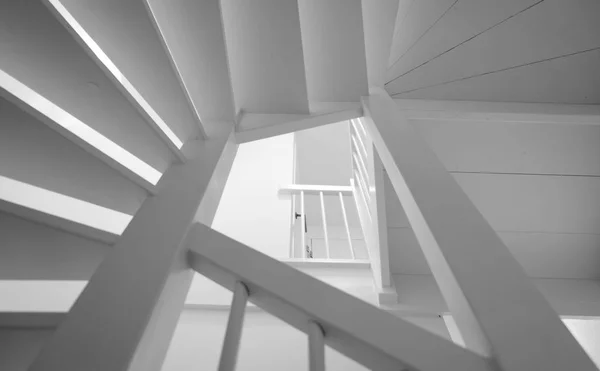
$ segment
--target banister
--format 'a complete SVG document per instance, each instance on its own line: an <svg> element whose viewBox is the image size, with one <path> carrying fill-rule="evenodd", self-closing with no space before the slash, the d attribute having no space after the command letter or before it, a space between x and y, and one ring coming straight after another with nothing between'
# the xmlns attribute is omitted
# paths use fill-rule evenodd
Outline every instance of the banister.
<svg viewBox="0 0 600 371"><path fill-rule="evenodd" d="M491 370L487 359L424 330L410 323L358 299L228 237L204 225L198 223L193 225L187 236L186 247L189 251L189 263L194 270L230 290L234 290L237 281L243 281L251 293L249 300L299 330L308 333L310 321L317 322L323 330L326 344L367 367L373 370L400 370L404 368L427 371L466 370Z"/></svg>
<svg viewBox="0 0 600 371"><path fill-rule="evenodd" d="M279 194L299 194L302 190L305 194L309 194L318 195L321 191L325 195L337 195L337 193L341 192L345 195L352 195L352 188L349 186L341 186L319 185L313 185L291 184L293 185L279 186Z"/></svg>

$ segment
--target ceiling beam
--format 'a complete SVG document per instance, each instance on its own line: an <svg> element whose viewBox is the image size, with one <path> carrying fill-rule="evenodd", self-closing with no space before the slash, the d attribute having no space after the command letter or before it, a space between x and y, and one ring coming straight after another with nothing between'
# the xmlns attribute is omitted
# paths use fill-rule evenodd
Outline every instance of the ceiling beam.
<svg viewBox="0 0 600 371"><path fill-rule="evenodd" d="M329 110L319 112L307 115L279 114L267 114L243 113L236 131L236 139L238 143L243 143L308 129L361 117L363 112L360 104L349 104L343 103L338 105L336 104L331 105ZM336 106L342 109L335 109Z"/></svg>

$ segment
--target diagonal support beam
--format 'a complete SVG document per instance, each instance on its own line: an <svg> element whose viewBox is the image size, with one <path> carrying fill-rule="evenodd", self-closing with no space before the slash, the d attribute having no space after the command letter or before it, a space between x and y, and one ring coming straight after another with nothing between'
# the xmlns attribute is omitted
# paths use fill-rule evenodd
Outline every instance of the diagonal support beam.
<svg viewBox="0 0 600 371"><path fill-rule="evenodd" d="M396 105L386 92L380 89L362 100L367 117L364 121L438 284L468 347L484 354L494 356L501 369L509 371L548 370L596 370L594 365L497 235L410 123L400 115Z"/></svg>
<svg viewBox="0 0 600 371"><path fill-rule="evenodd" d="M42 350L29 370L36 371L97 370L159 370L161 365L190 285L193 272L189 268L182 242L194 219L211 223L237 148L232 134L211 141L194 142L184 149L190 161L170 167L161 181L157 195L146 200L117 243L101 264L53 337Z"/></svg>
<svg viewBox="0 0 600 371"><path fill-rule="evenodd" d="M267 138L326 125L357 118L362 116L362 109L359 104L349 103L342 103L338 105L341 109L330 109L313 113L309 115L287 114L266 114L244 113L238 125L236 136L237 143L243 143Z"/></svg>
<svg viewBox="0 0 600 371"><path fill-rule="evenodd" d="M196 224L187 236L187 246L190 251L190 264L195 270L232 291L239 279L248 287L250 294L249 300L303 332L308 333L311 321L317 322L324 331L326 344L373 370L399 370L405 367L411 370L433 371L462 370L482 371L491 370L488 360L397 317L320 281L281 262L265 255L202 224Z"/></svg>

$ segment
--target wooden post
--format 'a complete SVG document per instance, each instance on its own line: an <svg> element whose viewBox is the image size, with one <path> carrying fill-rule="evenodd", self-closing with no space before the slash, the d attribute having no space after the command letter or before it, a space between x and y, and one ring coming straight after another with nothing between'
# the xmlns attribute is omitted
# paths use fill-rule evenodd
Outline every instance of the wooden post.
<svg viewBox="0 0 600 371"><path fill-rule="evenodd" d="M394 101L382 89L375 89L375 93L363 99L366 117L364 121L436 280L468 347L480 353L494 357L502 370L509 371L543 370L548 371L579 370L596 370L595 366L498 236L420 135L399 112Z"/></svg>
<svg viewBox="0 0 600 371"><path fill-rule="evenodd" d="M172 165L161 179L157 196L147 198L114 247L100 265L62 323L42 349L29 370L33 371L102 370L124 371L129 370L158 370L162 364L193 276L187 261L187 252L183 244L186 234L198 214L203 216L202 222L210 224L215 213L214 200L219 199L233 161L237 147L232 134L223 138L190 143L184 147L189 160L184 164Z"/></svg>
<svg viewBox="0 0 600 371"><path fill-rule="evenodd" d="M247 288L242 282L237 281L235 285L230 313L220 359L218 371L234 371L236 366L243 325L244 317L249 293Z"/></svg>
<svg viewBox="0 0 600 371"><path fill-rule="evenodd" d="M308 331L309 353L309 371L325 371L325 349L324 336L322 328L314 321L310 321L308 324Z"/></svg>

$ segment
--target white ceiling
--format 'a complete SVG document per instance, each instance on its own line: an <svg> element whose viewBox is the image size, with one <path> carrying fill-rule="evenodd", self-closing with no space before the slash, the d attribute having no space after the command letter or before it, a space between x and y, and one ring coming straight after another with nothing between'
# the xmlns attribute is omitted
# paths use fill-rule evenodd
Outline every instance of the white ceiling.
<svg viewBox="0 0 600 371"><path fill-rule="evenodd" d="M562 1L558 0L528 1L462 0L400 0L399 10L387 77L386 89L395 98L411 98L534 102L594 104L600 102L600 23L596 20L600 11L600 2L593 0Z"/></svg>

